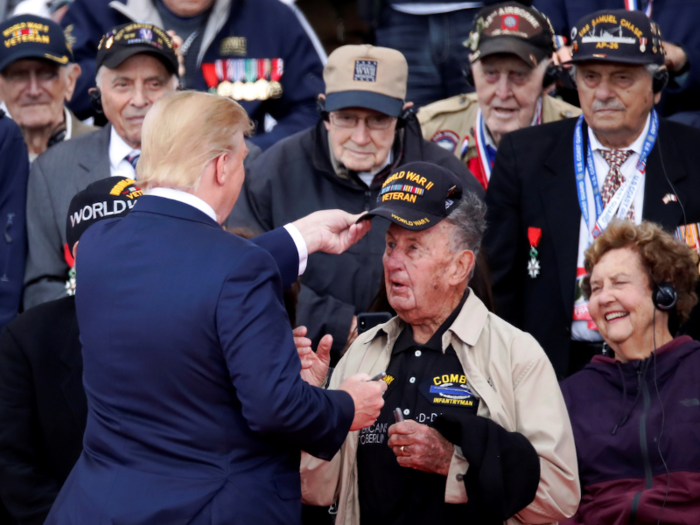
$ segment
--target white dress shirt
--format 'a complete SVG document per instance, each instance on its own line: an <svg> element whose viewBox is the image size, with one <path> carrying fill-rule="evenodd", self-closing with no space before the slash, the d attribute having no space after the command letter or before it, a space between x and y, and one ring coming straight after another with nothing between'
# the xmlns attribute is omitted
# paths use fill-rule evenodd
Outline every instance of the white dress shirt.
<svg viewBox="0 0 700 525"><path fill-rule="evenodd" d="M134 168L126 158L131 155L140 154L140 150L132 148L121 138L112 125L110 133L109 154L111 176L121 176L136 180L136 173Z"/></svg>
<svg viewBox="0 0 700 525"><path fill-rule="evenodd" d="M149 195L178 201L191 206L204 213L214 221L218 222L214 209L206 202L200 198L190 193L184 191L162 187L156 187L145 192ZM299 258L299 266L298 275L301 276L304 272L306 268L308 259L308 249L303 237L295 225L291 224L284 225L284 227L290 235L296 246Z"/></svg>
<svg viewBox="0 0 700 525"><path fill-rule="evenodd" d="M627 148L620 148L624 150L631 150L632 153L621 167L620 172L627 181L635 175L638 160L639 160L650 125L651 116L649 114L644 128L635 141ZM600 152L604 150L611 150L602 145L590 127L588 127L588 139L591 145L599 190L602 192L604 182L610 169L609 165ZM584 252L593 240L591 233L595 224L587 225L582 215L580 225L577 268L583 268ZM597 330L589 330L587 321L572 321L572 339L588 341L602 341L602 338ZM645 174L642 174L639 186L634 199L634 220L636 224L640 224L642 220L645 180ZM595 204L592 187L588 175L586 175L585 182L588 204L588 213L592 223L596 217Z"/></svg>

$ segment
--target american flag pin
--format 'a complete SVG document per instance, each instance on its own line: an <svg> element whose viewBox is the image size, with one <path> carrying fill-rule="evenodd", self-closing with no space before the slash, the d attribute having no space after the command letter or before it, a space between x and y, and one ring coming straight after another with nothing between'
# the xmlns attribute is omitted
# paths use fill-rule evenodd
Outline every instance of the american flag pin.
<svg viewBox="0 0 700 525"><path fill-rule="evenodd" d="M678 202L678 199L676 195L672 193L667 193L663 198L662 200L664 204L669 204L669 202Z"/></svg>

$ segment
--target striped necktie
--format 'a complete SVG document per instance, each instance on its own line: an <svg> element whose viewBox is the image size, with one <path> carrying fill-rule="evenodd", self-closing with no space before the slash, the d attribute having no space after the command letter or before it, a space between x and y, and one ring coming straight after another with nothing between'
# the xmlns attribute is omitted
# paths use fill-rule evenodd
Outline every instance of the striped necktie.
<svg viewBox="0 0 700 525"><path fill-rule="evenodd" d="M134 152L133 153L127 156L126 159L132 166L135 171L137 163L140 157L140 153Z"/></svg>

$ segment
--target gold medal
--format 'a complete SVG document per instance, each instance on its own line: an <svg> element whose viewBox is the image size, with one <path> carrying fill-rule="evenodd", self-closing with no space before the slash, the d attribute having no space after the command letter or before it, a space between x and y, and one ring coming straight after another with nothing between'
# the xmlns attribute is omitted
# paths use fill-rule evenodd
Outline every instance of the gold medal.
<svg viewBox="0 0 700 525"><path fill-rule="evenodd" d="M269 82L264 79L260 79L255 82L256 98L258 100L267 100L269 97Z"/></svg>
<svg viewBox="0 0 700 525"><path fill-rule="evenodd" d="M243 82L239 81L237 81L233 83L232 88L232 98L235 100L243 100L244 86Z"/></svg>
<svg viewBox="0 0 700 525"><path fill-rule="evenodd" d="M246 82L243 87L243 99L247 101L252 101L256 99L256 87L254 82Z"/></svg>
<svg viewBox="0 0 700 525"><path fill-rule="evenodd" d="M221 96L228 97L232 96L232 84L228 81L225 80L219 84L217 88L217 94Z"/></svg>
<svg viewBox="0 0 700 525"><path fill-rule="evenodd" d="M278 81L272 81L269 85L269 98L276 99L281 97L283 92L283 89L281 85Z"/></svg>

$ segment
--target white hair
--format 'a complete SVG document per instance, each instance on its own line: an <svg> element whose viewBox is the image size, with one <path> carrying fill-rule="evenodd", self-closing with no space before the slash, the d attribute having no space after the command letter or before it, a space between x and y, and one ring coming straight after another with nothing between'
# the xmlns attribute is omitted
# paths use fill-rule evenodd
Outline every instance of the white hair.
<svg viewBox="0 0 700 525"><path fill-rule="evenodd" d="M664 66L657 64L646 64L644 66L649 75L653 78ZM575 84L576 80L576 76L577 68L576 64L572 64L569 72L572 79ZM634 65L633 63L629 65Z"/></svg>

